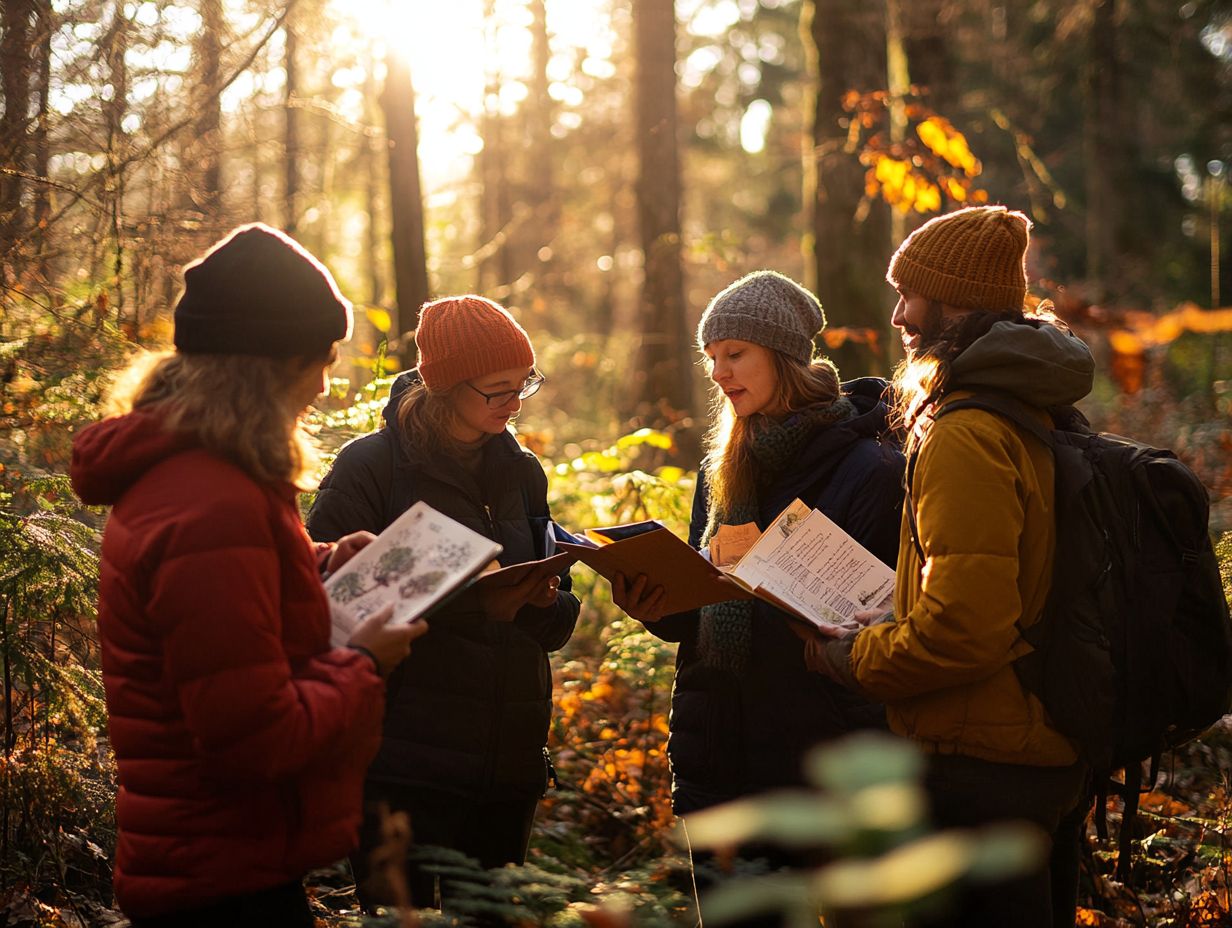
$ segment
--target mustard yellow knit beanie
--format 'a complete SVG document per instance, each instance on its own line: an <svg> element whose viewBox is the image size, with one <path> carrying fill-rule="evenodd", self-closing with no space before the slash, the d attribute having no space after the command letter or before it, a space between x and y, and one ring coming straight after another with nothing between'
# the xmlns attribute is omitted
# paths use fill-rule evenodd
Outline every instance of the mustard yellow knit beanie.
<svg viewBox="0 0 1232 928"><path fill-rule="evenodd" d="M1022 310L1026 294L1025 256L1031 223L1025 215L1002 206L982 206L963 209L931 220L912 233L902 244L892 258L886 278L894 287L958 308L993 311Z"/></svg>

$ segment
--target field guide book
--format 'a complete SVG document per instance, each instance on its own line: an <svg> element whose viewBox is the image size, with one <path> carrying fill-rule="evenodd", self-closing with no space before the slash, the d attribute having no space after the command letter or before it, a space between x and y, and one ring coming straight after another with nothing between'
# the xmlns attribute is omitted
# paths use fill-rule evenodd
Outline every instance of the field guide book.
<svg viewBox="0 0 1232 928"><path fill-rule="evenodd" d="M724 542L722 531L716 535L717 546L712 546L712 553L729 577L747 590L816 626L858 627L853 615L858 612L891 608L895 582L895 572L822 513L797 499L745 548L741 537Z"/></svg>
<svg viewBox="0 0 1232 928"><path fill-rule="evenodd" d="M662 586L668 595L664 611L669 614L733 599L760 598L815 626L832 625L855 627L855 612L889 607L894 589L894 572L823 514L797 499L762 533L755 524L720 527L705 554L700 554L658 522L644 522L587 531L583 537L557 543L610 581L622 573L631 583L640 574L646 574L649 587Z"/></svg>
<svg viewBox="0 0 1232 928"><path fill-rule="evenodd" d="M548 558L502 567L494 559L502 552L502 545L464 526L422 502L417 502L324 583L331 610L331 644L336 647L346 644L355 626L366 617L392 603L395 611L391 623L408 623L422 618L469 584L492 587L514 585L528 580L533 576L544 581L568 568L577 559L572 553L554 550L554 543L549 539Z"/></svg>

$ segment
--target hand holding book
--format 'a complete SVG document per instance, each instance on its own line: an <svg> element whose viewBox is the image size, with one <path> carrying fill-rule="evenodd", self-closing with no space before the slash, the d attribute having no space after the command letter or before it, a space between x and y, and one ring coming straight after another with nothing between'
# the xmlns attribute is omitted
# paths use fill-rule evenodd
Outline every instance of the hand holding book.
<svg viewBox="0 0 1232 928"><path fill-rule="evenodd" d="M422 501L413 505L378 536L355 553L326 582L333 626L331 640L336 646L349 642L355 629L371 616L393 605L392 625L414 623L473 578L501 552L501 546L436 511Z"/></svg>
<svg viewBox="0 0 1232 928"><path fill-rule="evenodd" d="M524 605L547 607L555 603L560 583L560 574L573 560L572 555L564 554L542 560L520 564L481 575L473 586L483 611L492 621L511 622Z"/></svg>
<svg viewBox="0 0 1232 928"><path fill-rule="evenodd" d="M412 641L429 631L427 623L420 621L404 624L390 624L395 608L390 604L364 619L351 634L346 646L363 653L371 659L378 675L385 677L410 654Z"/></svg>
<svg viewBox="0 0 1232 928"><path fill-rule="evenodd" d="M827 517L797 499L762 533L754 523L721 527L706 554L699 553L657 523L642 523L586 532L589 540L559 544L612 582L614 602L634 618L652 623L663 616L733 599L760 598L819 629L840 626L858 629L857 611L886 608L894 588L894 572Z"/></svg>

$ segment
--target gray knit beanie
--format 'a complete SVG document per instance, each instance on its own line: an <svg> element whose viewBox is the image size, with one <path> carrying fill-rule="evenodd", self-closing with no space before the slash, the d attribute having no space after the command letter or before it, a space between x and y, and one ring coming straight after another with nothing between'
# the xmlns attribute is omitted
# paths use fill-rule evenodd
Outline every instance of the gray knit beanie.
<svg viewBox="0 0 1232 928"><path fill-rule="evenodd" d="M697 336L699 348L722 339L736 339L762 345L808 364L813 356L813 338L827 324L820 302L810 291L786 276L773 271L763 270L748 274L730 285L713 298L700 319Z"/></svg>

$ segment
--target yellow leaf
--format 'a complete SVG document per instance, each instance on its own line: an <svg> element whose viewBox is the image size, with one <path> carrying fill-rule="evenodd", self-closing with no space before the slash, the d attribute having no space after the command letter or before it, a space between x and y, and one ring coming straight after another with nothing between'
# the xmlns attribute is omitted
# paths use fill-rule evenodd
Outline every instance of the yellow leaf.
<svg viewBox="0 0 1232 928"><path fill-rule="evenodd" d="M384 334L388 333L392 326L392 317L387 311L377 308L371 308L366 310L366 315L371 324L378 330Z"/></svg>
<svg viewBox="0 0 1232 928"><path fill-rule="evenodd" d="M875 173L876 180L884 186L889 186L901 189L910 169L909 162L897 160L888 156L882 156L877 163Z"/></svg>
<svg viewBox="0 0 1232 928"><path fill-rule="evenodd" d="M602 452L588 451L573 461L574 470L584 470L608 473L616 472L622 469L620 461L613 455L606 454Z"/></svg>
<svg viewBox="0 0 1232 928"><path fill-rule="evenodd" d="M973 177L980 173L981 166L972 153L965 137L946 120L938 116L933 116L921 122L917 127L917 134L926 147L954 167L962 170L969 176Z"/></svg>
<svg viewBox="0 0 1232 928"><path fill-rule="evenodd" d="M672 484L677 483L684 477L686 472L682 468L673 466L665 466L658 469L656 473L660 480Z"/></svg>
<svg viewBox="0 0 1232 928"><path fill-rule="evenodd" d="M922 121L917 125L916 130L918 136L927 148L940 157L948 159L947 155L948 149L948 140L945 121L935 116Z"/></svg>
<svg viewBox="0 0 1232 928"><path fill-rule="evenodd" d="M667 433L647 428L642 428L633 433L620 437L616 444L617 448L623 450L637 445L648 444L653 447L668 450L672 448L672 438Z"/></svg>
<svg viewBox="0 0 1232 928"><path fill-rule="evenodd" d="M941 193L939 188L934 184L922 180L918 186L913 206L917 212L923 213L939 211L941 205Z"/></svg>
<svg viewBox="0 0 1232 928"><path fill-rule="evenodd" d="M892 204L900 203L903 197L905 184L909 174L910 166L908 162L897 160L883 155L878 161L875 170L875 180L881 184L881 193L886 202Z"/></svg>
<svg viewBox="0 0 1232 928"><path fill-rule="evenodd" d="M949 197L957 202L965 202L967 198L967 189L957 178L949 177L945 179L946 190Z"/></svg>
<svg viewBox="0 0 1232 928"><path fill-rule="evenodd" d="M917 188L917 177L912 173L908 173L903 182L901 192L901 197L895 204L901 213L907 213L911 208L915 200Z"/></svg>

